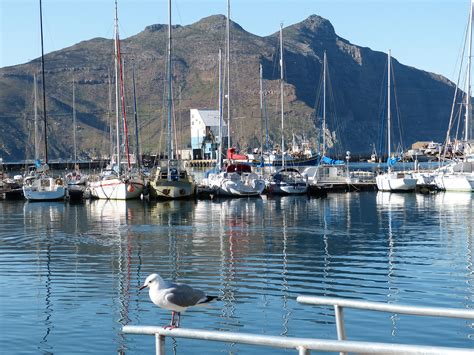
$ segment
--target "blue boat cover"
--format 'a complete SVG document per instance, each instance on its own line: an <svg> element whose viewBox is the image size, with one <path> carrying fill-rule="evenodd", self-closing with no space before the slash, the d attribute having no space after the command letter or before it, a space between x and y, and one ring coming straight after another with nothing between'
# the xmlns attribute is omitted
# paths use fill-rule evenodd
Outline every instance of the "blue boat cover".
<svg viewBox="0 0 474 355"><path fill-rule="evenodd" d="M324 156L323 156L321 160L323 162L321 163L335 165L340 164L344 164L344 161L340 160L331 159L331 158Z"/></svg>
<svg viewBox="0 0 474 355"><path fill-rule="evenodd" d="M390 156L387 160L387 163L389 167L393 166L394 165L399 161L402 159L400 157L390 158Z"/></svg>

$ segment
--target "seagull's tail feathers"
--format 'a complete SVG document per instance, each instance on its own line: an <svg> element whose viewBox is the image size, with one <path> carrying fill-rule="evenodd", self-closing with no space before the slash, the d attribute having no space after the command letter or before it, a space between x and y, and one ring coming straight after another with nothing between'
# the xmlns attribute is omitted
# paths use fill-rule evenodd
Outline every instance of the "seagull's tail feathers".
<svg viewBox="0 0 474 355"><path fill-rule="evenodd" d="M216 299L216 300L220 300L221 299L217 296L205 296L203 299L198 302L199 305L208 303Z"/></svg>

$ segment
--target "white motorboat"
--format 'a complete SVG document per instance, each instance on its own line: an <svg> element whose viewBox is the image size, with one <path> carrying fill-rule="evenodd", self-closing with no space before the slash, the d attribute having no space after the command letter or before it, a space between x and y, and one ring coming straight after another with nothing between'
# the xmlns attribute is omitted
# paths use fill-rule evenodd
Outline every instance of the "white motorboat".
<svg viewBox="0 0 474 355"><path fill-rule="evenodd" d="M269 194L286 195L303 194L307 193L308 189L308 185L307 181L299 171L295 168L285 168L280 170L273 174L266 184L267 189Z"/></svg>
<svg viewBox="0 0 474 355"><path fill-rule="evenodd" d="M265 188L265 181L256 174L251 171L250 165L237 163L228 166L225 171L208 173L201 183L202 187L206 193L214 194L220 196L236 197L253 196L258 196L262 194Z"/></svg>

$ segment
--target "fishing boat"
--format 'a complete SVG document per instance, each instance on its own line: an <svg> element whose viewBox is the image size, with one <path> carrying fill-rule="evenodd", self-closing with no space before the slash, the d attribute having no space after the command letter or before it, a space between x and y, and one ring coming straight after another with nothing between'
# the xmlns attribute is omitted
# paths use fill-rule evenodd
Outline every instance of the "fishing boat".
<svg viewBox="0 0 474 355"><path fill-rule="evenodd" d="M195 185L193 177L185 169L181 169L180 162L175 156L173 137L172 112L173 108L172 81L172 33L171 0L168 0L168 41L167 64L167 92L168 96L167 101L167 159L162 166L159 166L152 170L150 177L149 193L151 198L162 198L166 199L187 198L192 197L195 192Z"/></svg>
<svg viewBox="0 0 474 355"><path fill-rule="evenodd" d="M393 166L399 159L391 155L391 97L391 50L388 53L388 62L387 69L388 67L387 84L388 91L387 98L387 144L388 156L387 163L388 167L387 172L376 175L376 182L378 190L383 191L415 191L417 180L410 173L394 171Z"/></svg>
<svg viewBox="0 0 474 355"><path fill-rule="evenodd" d="M34 103L35 111L35 165L30 167L28 174L23 178L23 194L26 199L30 201L51 201L64 199L66 191L62 177L53 177L49 169L48 160L47 124L46 97L45 73L44 62L43 29L42 18L42 2L40 1L40 21L41 43L41 52L42 91L43 107L44 148L45 162L43 163L38 159L39 153L37 131L37 99L36 76L34 79L34 85L35 99Z"/></svg>
<svg viewBox="0 0 474 355"><path fill-rule="evenodd" d="M283 194L287 195L296 194L303 194L307 192L308 188L307 181L300 173L297 169L285 167L287 160L284 154L282 153L280 162L282 168L270 176L270 177L266 182L267 191L272 194ZM280 100L281 122L281 152L285 152L284 127L284 84L283 39L283 26L281 23L280 28ZM288 165L294 165L289 162L288 160Z"/></svg>
<svg viewBox="0 0 474 355"><path fill-rule="evenodd" d="M143 180L139 171L132 166L131 155L129 150L128 129L126 115L125 95L123 75L123 66L121 58L119 33L118 26L118 10L117 1L115 1L115 37L114 41L115 55L115 79L116 86L115 90L116 104L116 120L115 124L116 132L116 154L112 155L110 164L99 176L91 178L89 182L90 193L93 198L106 199L114 199L123 200L139 198L143 192L144 184ZM125 165L121 163L121 156L120 109L121 108L123 127L123 138L125 150L126 161Z"/></svg>

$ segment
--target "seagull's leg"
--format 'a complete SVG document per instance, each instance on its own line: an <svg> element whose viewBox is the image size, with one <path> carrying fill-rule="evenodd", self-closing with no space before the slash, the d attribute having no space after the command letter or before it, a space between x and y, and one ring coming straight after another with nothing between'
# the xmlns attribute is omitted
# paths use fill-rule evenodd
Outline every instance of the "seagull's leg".
<svg viewBox="0 0 474 355"><path fill-rule="evenodd" d="M177 328L180 327L180 312L176 312L177 314L177 319L176 326Z"/></svg>
<svg viewBox="0 0 474 355"><path fill-rule="evenodd" d="M175 311L172 311L172 316L170 326L174 326L175 324Z"/></svg>
<svg viewBox="0 0 474 355"><path fill-rule="evenodd" d="M177 312L173 311L172 310L172 315L170 324L163 327L163 328L168 329L172 329L176 328L175 322L176 324L175 317L175 313Z"/></svg>

